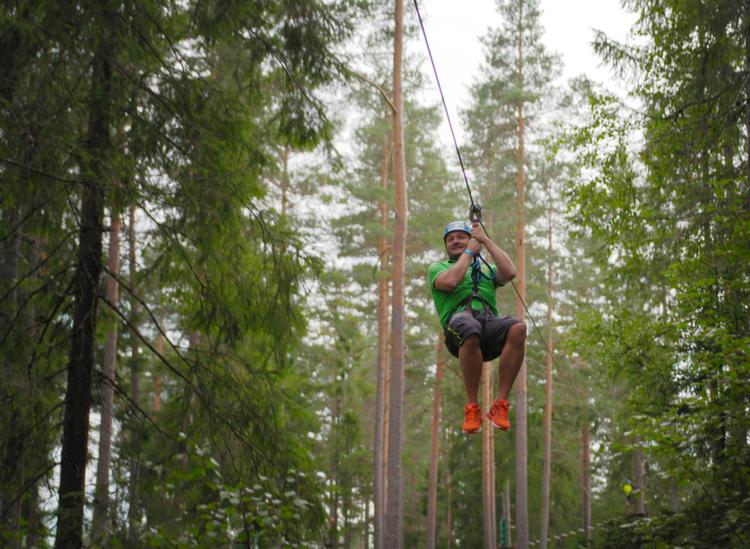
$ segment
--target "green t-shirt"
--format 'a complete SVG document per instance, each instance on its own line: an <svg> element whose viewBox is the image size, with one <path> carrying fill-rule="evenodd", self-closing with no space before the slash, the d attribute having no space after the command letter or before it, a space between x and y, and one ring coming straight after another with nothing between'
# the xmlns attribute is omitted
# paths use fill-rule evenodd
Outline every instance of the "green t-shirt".
<svg viewBox="0 0 750 549"><path fill-rule="evenodd" d="M446 260L430 264L428 271L428 278L436 310L440 318L440 323L444 327L454 312L461 307L472 293L473 285L471 275L472 267L468 267L464 278L453 291L445 291L434 288L434 283L439 274L450 268L456 261ZM495 292L496 287L502 285L495 281L496 267L489 267L483 263L481 264L482 272L491 280L481 277L478 287L478 292L493 312L497 315L496 297ZM472 309L481 309L485 306L479 301L475 299L472 303Z"/></svg>

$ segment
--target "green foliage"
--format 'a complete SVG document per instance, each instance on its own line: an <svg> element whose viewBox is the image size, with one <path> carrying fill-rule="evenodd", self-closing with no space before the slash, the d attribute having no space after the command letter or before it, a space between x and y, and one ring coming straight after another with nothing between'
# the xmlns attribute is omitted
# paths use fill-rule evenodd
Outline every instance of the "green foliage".
<svg viewBox="0 0 750 549"><path fill-rule="evenodd" d="M156 465L147 461L144 465L150 479L163 488L158 495L166 512L152 521L139 542L149 547L212 547L236 543L252 547L276 546L287 547L305 546L317 539L319 533L316 525L321 511L316 494L319 490L316 482L303 473L291 469L273 479L265 476L250 477L238 483L227 483L221 471L222 467L211 455L212 444L207 440L203 446L186 441L186 436L181 434L183 452L175 454L162 464Z"/></svg>
<svg viewBox="0 0 750 549"><path fill-rule="evenodd" d="M105 332L115 325L120 333L115 391L115 442L106 545L128 547L300 546L336 542L354 546L365 540L371 499L377 283L389 276L378 264L378 239L390 236L391 213L382 227L378 203L391 204L391 190L381 188L381 174L390 177L390 112L379 91L353 76L340 53L355 45L366 50L367 78L387 90L391 60L381 46L391 40L390 8L357 1L211 2L2 2L0 31L0 354L4 378L0 394L0 543L7 547L46 546L56 502L41 500L55 477L71 334L81 197L92 184L104 190L106 220L136 208L134 250L123 238L123 266L120 303L99 307L95 347L99 358ZM633 92L643 111L624 113L617 100L579 80L565 96L551 86L558 64L542 47L538 2L501 1L502 26L487 34L485 67L465 116L471 142L467 157L490 234L508 250L515 227L516 132L519 102L535 132L527 144L528 300L535 318L552 302L556 347L552 532L578 526L580 426L592 424L596 515L609 518L595 529L595 546L745 546L750 538L748 419L750 324L750 240L748 160L748 7L728 0L689 3L637 0L628 4L640 14L634 33L644 40L638 48L597 38L597 50L616 66L638 74ZM406 544L419 545L423 540L436 323L424 277L425 264L442 256L441 230L447 220L464 215L467 200L436 139L440 110L415 100L425 83L416 63L406 69L405 132L409 193L406 451L404 457ZM444 384L439 524L451 508L453 532L439 531L439 545L481 546L481 441L459 433L464 388L451 361ZM533 330L528 344L531 532L538 522L542 410L543 346ZM350 149L338 156L330 142L336 130L328 101L339 81L356 84L346 97L358 119ZM646 518L623 516L622 478L633 477L632 455L638 447L646 454ZM574 119L585 95L590 116L559 145L547 123L552 108ZM512 475L515 449L507 436L495 438L498 488ZM92 80L99 44L112 46L111 93ZM344 43L365 11L378 20L361 44ZM91 143L93 112L106 113L108 143ZM562 220L556 201L565 186L569 219ZM500 291L501 309L512 310L513 290ZM553 295L546 292L546 267L556 272ZM291 192L296 199L313 205L286 205ZM337 212L329 226L323 208Z"/></svg>
<svg viewBox="0 0 750 549"><path fill-rule="evenodd" d="M347 36L356 2L155 3L145 0L112 4L6 3L1 20L0 115L0 175L4 192L0 204L3 268L0 278L2 357L10 380L0 396L9 404L0 415L3 448L0 475L1 536L41 544L39 483L50 480L60 418L61 372L65 371L70 334L71 280L78 246L73 237L80 223L80 199L84 185L92 185L89 165L98 163L106 209L112 214L136 207L135 279L114 312L100 307L103 324L118 323L126 349L119 354L132 369L130 377L118 374L116 414L123 427L115 481L124 498L113 511L113 540L133 540L163 501L137 497L167 477L129 478L142 460L180 469L163 451L165 437L180 431L203 436L207 463L190 462L189 471L233 457L233 474L222 484L203 482L210 472L192 479L206 494L192 493L183 481L186 501L244 487L237 478L277 477L284 466L310 475L313 468L296 432L314 425L293 394L298 387L290 373L289 351L299 342L306 325L300 299L302 280L320 267L300 242L298 230L275 215L266 198L264 174L277 170L277 148L309 150L331 136L331 124L318 92L342 71L335 44ZM112 91L108 96L92 79L91 63L99 43L112 45ZM100 149L87 141L89 114L95 104L108 114L109 146ZM207 546L205 534L221 504L202 513L195 505L185 517L185 531ZM272 526L282 531L294 522L281 485L270 491L283 501ZM318 508L299 524L299 536L314 540L321 515ZM159 378L164 408L156 415L149 381ZM167 350L154 357L157 323L167 339ZM256 544L282 537L266 526ZM309 501L316 501L315 488L308 488Z"/></svg>
<svg viewBox="0 0 750 549"><path fill-rule="evenodd" d="M620 439L641 438L648 461L647 519L608 528L604 547L630 538L636 544L744 546L747 542L747 506L742 495L748 474L743 463L748 454L747 398L741 395L749 367L746 350L749 331L748 280L742 266L750 256L748 234L747 110L736 106L746 100L747 9L732 2L718 1L689 5L652 1L631 3L640 15L634 32L647 40L638 50L599 39L597 48L615 64L638 72L635 94L644 105L644 113L624 115L611 97L593 96L591 120L575 134L574 141L586 177L571 186L571 217L601 248L592 256L600 268L603 285L596 305L582 311L574 347L598 368L603 382L618 381L624 393L617 420L633 430L619 434ZM664 492L680 490L680 497L668 504Z"/></svg>

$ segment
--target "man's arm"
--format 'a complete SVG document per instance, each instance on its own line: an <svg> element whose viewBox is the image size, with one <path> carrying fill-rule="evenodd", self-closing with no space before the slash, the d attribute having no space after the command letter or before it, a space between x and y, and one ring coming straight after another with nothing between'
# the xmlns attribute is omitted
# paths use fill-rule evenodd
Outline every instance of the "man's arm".
<svg viewBox="0 0 750 549"><path fill-rule="evenodd" d="M490 254L496 267L496 273L495 278L498 283L504 284L515 278L517 273L516 267L508 255L487 236L479 223L473 223L472 228L472 237L482 244Z"/></svg>
<svg viewBox="0 0 750 549"><path fill-rule="evenodd" d="M460 256L452 266L438 275L433 284L436 289L451 292L463 281L467 270L473 261L473 257L464 252ZM467 246L468 250L472 251L474 255L480 252L481 246L478 241L472 238Z"/></svg>

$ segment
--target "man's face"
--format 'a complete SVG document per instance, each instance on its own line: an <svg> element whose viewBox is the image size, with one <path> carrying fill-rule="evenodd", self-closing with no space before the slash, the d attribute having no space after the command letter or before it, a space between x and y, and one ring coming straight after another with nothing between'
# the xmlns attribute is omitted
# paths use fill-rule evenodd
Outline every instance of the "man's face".
<svg viewBox="0 0 750 549"><path fill-rule="evenodd" d="M445 241L446 251L449 257L453 258L459 256L466 248L471 238L471 237L468 233L461 231L452 231L446 236Z"/></svg>

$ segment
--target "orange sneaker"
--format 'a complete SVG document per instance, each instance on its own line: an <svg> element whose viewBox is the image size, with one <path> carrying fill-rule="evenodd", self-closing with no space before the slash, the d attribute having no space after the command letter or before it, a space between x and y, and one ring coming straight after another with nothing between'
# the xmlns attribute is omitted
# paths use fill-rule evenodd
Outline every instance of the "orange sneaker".
<svg viewBox="0 0 750 549"><path fill-rule="evenodd" d="M463 432L469 434L479 432L481 429L481 424L482 420L481 415L481 409L477 403L467 403L465 406L465 419L463 425Z"/></svg>
<svg viewBox="0 0 750 549"><path fill-rule="evenodd" d="M508 400L502 400L498 399L493 401L492 405L487 415L493 427L507 431L510 429L511 425L508 419L508 412L510 404Z"/></svg>

